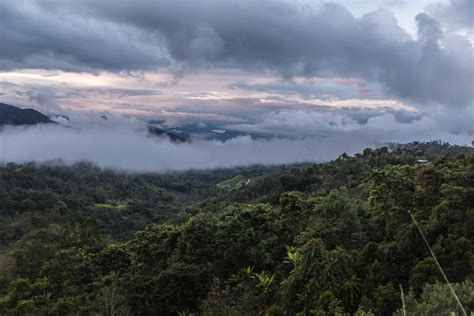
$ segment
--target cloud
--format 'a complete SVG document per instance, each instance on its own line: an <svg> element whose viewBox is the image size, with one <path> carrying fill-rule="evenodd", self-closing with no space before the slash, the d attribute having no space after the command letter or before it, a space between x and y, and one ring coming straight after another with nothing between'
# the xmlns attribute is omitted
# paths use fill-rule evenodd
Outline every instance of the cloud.
<svg viewBox="0 0 474 316"><path fill-rule="evenodd" d="M263 118L254 124L247 123L231 125L227 126L228 129L260 134L267 135L274 135L280 137L299 137L322 136L334 135L354 131L360 126L353 118L347 115L333 112L294 110L283 110L276 112L272 112L265 114Z"/></svg>
<svg viewBox="0 0 474 316"><path fill-rule="evenodd" d="M117 71L139 69L155 69L157 65L169 63L169 58L163 50L163 46L159 37L149 32L145 32L130 25L109 22L104 20L78 16L71 12L53 12L44 7L48 2L7 0L0 2L0 32L2 40L2 46L0 50L0 69L5 70L33 68L96 72L103 70Z"/></svg>
<svg viewBox="0 0 474 316"><path fill-rule="evenodd" d="M57 105L55 100L56 98L55 92L51 89L42 89L39 91L27 91L26 94L29 98L29 102L30 101L36 102L39 105L50 110L55 110L57 109Z"/></svg>
<svg viewBox="0 0 474 316"><path fill-rule="evenodd" d="M319 99L323 100L332 99L352 99L357 98L363 95L365 97L372 92L368 87L363 87L361 83L356 81L349 84L345 83L339 83L335 80L319 80L315 82L311 81L303 82L296 82L293 80L285 80L283 81L276 81L263 83L251 84L241 81L229 85L229 88L234 89L239 89L251 91L259 91L286 96L299 95L303 97L303 99Z"/></svg>
<svg viewBox="0 0 474 316"><path fill-rule="evenodd" d="M140 89L118 88L96 87L90 88L65 87L64 86L59 89L62 94L60 97L63 98L79 97L82 98L90 98L92 99L101 96L113 97L118 98L130 97L139 96L154 96L163 94L159 91L154 89Z"/></svg>
<svg viewBox="0 0 474 316"><path fill-rule="evenodd" d="M402 111L397 112L365 109L322 109L316 110L296 110L286 109L266 113L259 119L251 123L246 123L227 125L226 128L243 132L254 133L262 135L290 138L313 137L344 135L349 138L355 135L364 135L368 138L383 142L391 139L405 141L409 138L415 141L417 136L425 140L436 135L442 135L444 139L455 139L460 135L464 135L467 139L474 136L474 129L472 125L472 109L453 113L447 112L442 108L437 112L431 114L413 113Z"/></svg>
<svg viewBox="0 0 474 316"><path fill-rule="evenodd" d="M102 167L133 171L152 171L161 172L173 170L202 169L254 164L278 164L309 160L314 161L323 161L335 157L340 150L355 151L360 149L368 144L363 141L356 143L342 139L320 142L305 140L295 142L288 140L277 139L269 141L263 140L253 140L250 136L236 138L223 143L216 141L197 141L192 143L176 144L163 139L158 139L147 137L144 132L128 129L114 129L92 128L81 130L72 129L56 126L38 126L30 128L9 128L0 133L0 161L24 162L33 160L39 162L45 162L60 159L68 165L83 160L90 161ZM316 144L327 148L323 150L314 150Z"/></svg>
<svg viewBox="0 0 474 316"><path fill-rule="evenodd" d="M27 107L35 107L47 114L64 114L71 104L78 103L78 100L89 104L93 102L97 104L101 101L108 101L114 104L122 104L128 100L130 101L137 97L161 96L162 92L158 89L114 87L102 86L91 87L78 85L74 85L69 83L39 83L35 82L31 83L17 84L7 81L0 81L0 89L4 89L10 95L22 98L21 100L5 100L4 102L10 103Z"/></svg>
<svg viewBox="0 0 474 316"><path fill-rule="evenodd" d="M256 164L283 164L308 161L319 162L325 161L338 157L342 152L353 153L391 141L406 142L417 140L435 140L440 139L459 144L469 144L472 138L469 134L463 133L453 134L437 125L436 120L425 116L408 124L397 122L392 114L387 114L369 118L366 124L358 124L352 120L338 115L333 116L312 114L310 118L305 117L301 112L278 114L255 127L268 130L279 124L286 124L282 130L295 130L305 138L291 139L286 138L260 139L253 139L249 136L236 137L225 142L200 140L186 143L173 143L165 139L149 136L139 121L111 116L108 121L101 120L83 125L81 121L73 119L71 124L78 124L82 128L66 127L55 125L38 125L31 127L8 127L0 132L0 161L21 163L29 161L46 162L59 159L68 165L86 160L105 168L142 172L146 171L161 172L177 170L217 168ZM314 133L301 133L306 128Z"/></svg>
<svg viewBox="0 0 474 316"><path fill-rule="evenodd" d="M420 106L430 107L442 104L454 109L473 105L474 68L466 66L473 63L473 50L471 42L467 38L436 27L436 20L425 13L418 16L418 37L414 38L398 25L396 18L387 10L377 10L357 18L344 6L333 3L313 4L280 0L265 1L169 0L118 1L112 0L84 0L80 1L62 0L36 1L28 2L8 0L0 3L0 26L3 40L0 52L0 64L3 69L26 68L39 68L97 72L104 70L119 72L163 69L174 72L178 77L190 71L234 68L250 72L273 72L287 79L294 76L315 77L359 77L369 82L380 83L386 95L410 101ZM470 1L452 0L451 7L463 7Z"/></svg>
<svg viewBox="0 0 474 316"><path fill-rule="evenodd" d="M473 18L474 8L474 2L470 0L449 0L449 3L443 3L430 5L428 8L428 12L447 25L451 28L458 29L463 28L472 29L474 26Z"/></svg>

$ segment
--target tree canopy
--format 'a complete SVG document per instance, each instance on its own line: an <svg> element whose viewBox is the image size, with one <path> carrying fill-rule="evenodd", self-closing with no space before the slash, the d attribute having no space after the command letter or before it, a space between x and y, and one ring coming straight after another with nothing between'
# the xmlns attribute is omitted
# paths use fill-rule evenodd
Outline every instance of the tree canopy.
<svg viewBox="0 0 474 316"><path fill-rule="evenodd" d="M474 311L474 154L470 148L431 142L367 149L353 157L346 155L328 163L270 167L253 167L166 174L127 174L101 169L87 163L72 166L24 164L8 164L0 167L0 315L357 315L402 315L401 286L405 289L406 310L409 315L443 315L461 312L408 212L414 215L467 312ZM252 179L234 187L228 179ZM427 164L416 163L420 159L430 160Z"/></svg>

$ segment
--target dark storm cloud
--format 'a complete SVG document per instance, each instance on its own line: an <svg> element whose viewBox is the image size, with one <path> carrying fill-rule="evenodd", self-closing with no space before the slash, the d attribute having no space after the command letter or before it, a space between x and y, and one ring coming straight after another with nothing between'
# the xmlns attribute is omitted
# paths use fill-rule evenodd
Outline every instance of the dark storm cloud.
<svg viewBox="0 0 474 316"><path fill-rule="evenodd" d="M159 64L167 64L166 56L160 53L160 38L149 32L145 32L130 25L120 24L82 16L80 17L71 12L53 12L42 6L45 2L5 0L0 2L0 37L1 41L0 56L0 69L5 70L20 68L37 68L95 72L101 70L107 70L118 71L132 69L154 69Z"/></svg>
<svg viewBox="0 0 474 316"><path fill-rule="evenodd" d="M359 77L384 84L386 94L424 105L441 104L453 107L471 106L473 101L473 88L472 45L466 38L459 36L453 39L436 26L438 21L424 13L417 17L419 35L416 40L400 27L390 11L378 10L357 18L345 7L330 2L315 6L299 5L289 1L231 1L151 0L131 1L55 0L36 2L8 1L0 3L0 23L3 40L0 56L2 68L26 67L86 71L110 70L117 71L152 69L166 65L179 76L190 70L202 68L237 68L248 71L272 71L286 78L297 76L340 76Z"/></svg>

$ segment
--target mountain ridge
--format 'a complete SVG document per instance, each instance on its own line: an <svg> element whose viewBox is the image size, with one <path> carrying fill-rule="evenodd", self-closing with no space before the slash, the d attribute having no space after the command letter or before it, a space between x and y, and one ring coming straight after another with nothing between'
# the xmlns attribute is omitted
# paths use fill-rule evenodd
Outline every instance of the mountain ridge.
<svg viewBox="0 0 474 316"><path fill-rule="evenodd" d="M49 123L55 123L45 115L33 109L29 108L25 109L21 108L11 105L0 102L0 125L34 125L42 123L48 124Z"/></svg>
<svg viewBox="0 0 474 316"><path fill-rule="evenodd" d="M36 110L29 108L26 109L0 102L0 127L7 125L19 126L24 125L49 124L61 124L60 122L56 122L53 118L63 118L69 121L68 116L58 115L49 117ZM180 143L185 142L187 138L154 126L148 125L148 133L153 136L162 137L166 137L170 139L170 141ZM107 120L107 116L103 115L100 117Z"/></svg>

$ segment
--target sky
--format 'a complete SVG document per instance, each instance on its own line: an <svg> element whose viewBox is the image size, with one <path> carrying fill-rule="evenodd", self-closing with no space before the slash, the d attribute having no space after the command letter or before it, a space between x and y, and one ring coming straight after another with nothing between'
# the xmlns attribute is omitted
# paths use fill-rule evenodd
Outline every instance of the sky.
<svg viewBox="0 0 474 316"><path fill-rule="evenodd" d="M165 126L178 126L188 122L217 123L223 128L252 133L267 133L279 138L314 140L324 136L350 139L356 135L361 139L360 146L385 142L439 139L463 144L472 142L474 132L474 88L473 31L474 0L429 0L343 0L334 2L310 0L200 0L41 0L1 0L0 7L0 102L37 109L46 114L63 114L83 122L89 117L106 113L134 121L117 125L135 126L135 120L165 119ZM288 157L284 162L314 159L313 153L302 151L299 157ZM12 150L3 159L14 159L22 149ZM38 154L31 154L21 159L36 159ZM4 141L3 154L7 140L5 132L0 138Z"/></svg>

